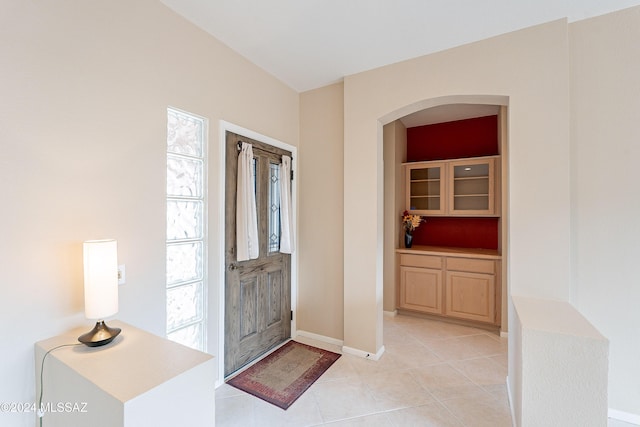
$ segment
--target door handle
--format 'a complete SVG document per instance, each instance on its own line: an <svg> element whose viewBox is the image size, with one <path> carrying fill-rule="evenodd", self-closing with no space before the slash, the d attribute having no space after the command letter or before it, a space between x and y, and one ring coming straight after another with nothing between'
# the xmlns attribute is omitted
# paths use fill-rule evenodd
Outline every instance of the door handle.
<svg viewBox="0 0 640 427"><path fill-rule="evenodd" d="M228 271L233 271L238 269L237 265L232 263L233 264L230 264L228 268L230 270Z"/></svg>

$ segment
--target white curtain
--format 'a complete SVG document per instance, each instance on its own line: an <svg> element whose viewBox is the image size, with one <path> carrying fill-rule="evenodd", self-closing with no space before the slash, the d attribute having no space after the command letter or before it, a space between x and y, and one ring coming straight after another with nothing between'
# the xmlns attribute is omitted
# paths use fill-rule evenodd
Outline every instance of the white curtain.
<svg viewBox="0 0 640 427"><path fill-rule="evenodd" d="M237 261L243 261L258 258L259 250L257 218L255 192L255 181L253 163L253 152L252 147L249 143L242 142L241 149L238 160L236 219Z"/></svg>
<svg viewBox="0 0 640 427"><path fill-rule="evenodd" d="M291 193L291 181L290 177L291 171L291 158L287 156L283 155L280 167L280 198L280 218L281 228L280 251L282 253L291 254L294 250L294 236L292 216Z"/></svg>

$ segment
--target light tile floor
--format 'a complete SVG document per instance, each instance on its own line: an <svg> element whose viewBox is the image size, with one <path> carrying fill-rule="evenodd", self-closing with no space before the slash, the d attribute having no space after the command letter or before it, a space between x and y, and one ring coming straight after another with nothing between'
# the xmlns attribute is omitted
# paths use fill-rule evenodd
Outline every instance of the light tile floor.
<svg viewBox="0 0 640 427"><path fill-rule="evenodd" d="M384 319L384 343L386 351L378 362L372 361L345 354L286 411L225 384L216 390L216 425L221 427L308 426L328 425L335 426L448 426L491 427L512 426L505 381L507 374L507 340L484 330L407 316L397 316ZM302 342L338 352L338 347L307 339L297 338Z"/></svg>

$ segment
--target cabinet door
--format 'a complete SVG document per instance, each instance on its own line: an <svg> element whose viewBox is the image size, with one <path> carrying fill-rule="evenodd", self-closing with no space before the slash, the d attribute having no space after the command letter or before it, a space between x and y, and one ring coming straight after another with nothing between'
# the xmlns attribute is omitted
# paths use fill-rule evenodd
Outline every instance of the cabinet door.
<svg viewBox="0 0 640 427"><path fill-rule="evenodd" d="M407 210L412 213L425 215L444 214L446 206L445 189L445 174L446 172L444 163L419 163L411 165L406 165L406 202Z"/></svg>
<svg viewBox="0 0 640 427"><path fill-rule="evenodd" d="M446 299L445 314L452 317L492 323L495 323L495 276L490 274L450 271L446 272Z"/></svg>
<svg viewBox="0 0 640 427"><path fill-rule="evenodd" d="M400 266L400 290L399 307L402 308L428 313L442 314L442 270L438 270Z"/></svg>
<svg viewBox="0 0 640 427"><path fill-rule="evenodd" d="M449 193L449 211L451 214L464 215L493 215L495 212L495 195L494 158L487 159L474 159L457 161L449 163L449 178L450 182Z"/></svg>

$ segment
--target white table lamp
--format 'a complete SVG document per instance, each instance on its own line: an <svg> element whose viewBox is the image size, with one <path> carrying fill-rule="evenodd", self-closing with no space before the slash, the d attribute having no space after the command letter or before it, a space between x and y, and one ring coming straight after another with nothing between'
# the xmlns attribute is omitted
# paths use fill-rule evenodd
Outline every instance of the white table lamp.
<svg viewBox="0 0 640 427"><path fill-rule="evenodd" d="M77 339L82 343L91 347L101 346L109 343L121 332L121 328L111 328L106 325L103 319L118 313L118 277L117 254L117 240L94 240L84 242L83 246L84 260L84 286L85 316L89 319L94 319L98 322L92 330L82 335Z"/></svg>

